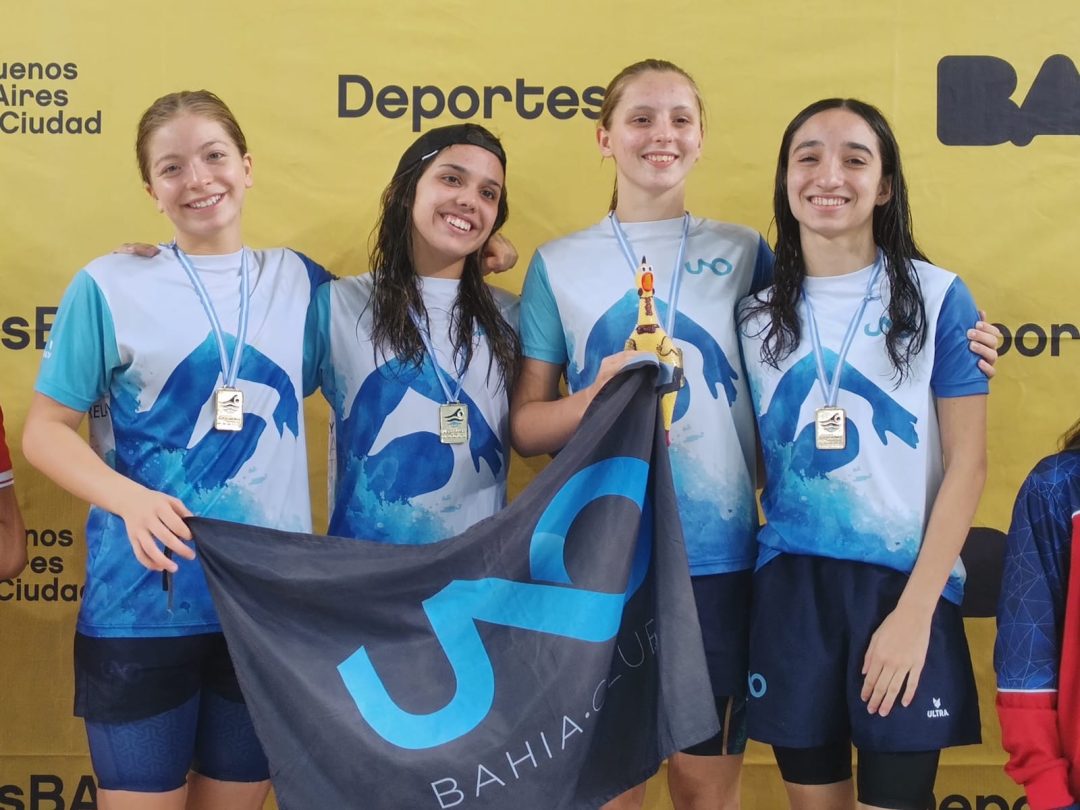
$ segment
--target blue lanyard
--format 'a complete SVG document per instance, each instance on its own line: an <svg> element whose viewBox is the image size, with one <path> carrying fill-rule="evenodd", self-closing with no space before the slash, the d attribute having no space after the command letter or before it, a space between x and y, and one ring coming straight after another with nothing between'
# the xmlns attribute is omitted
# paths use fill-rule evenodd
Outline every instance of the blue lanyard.
<svg viewBox="0 0 1080 810"><path fill-rule="evenodd" d="M451 394L450 385L440 367L430 336L427 326L422 324L420 319L416 312L410 309L410 315L416 327L426 351L431 360L435 374L443 390L447 400L446 404L457 404L460 400L465 369L457 369L458 376L455 380L456 384L456 391Z"/></svg>
<svg viewBox="0 0 1080 810"><path fill-rule="evenodd" d="M668 309L666 321L664 327L669 337L674 339L677 304L681 289L682 277L681 269L684 261L690 223L690 214L684 212L682 233L674 267L668 298ZM612 211L609 216L613 231L631 270L636 282L636 276L639 265L639 261L615 212Z"/></svg>
<svg viewBox="0 0 1080 810"><path fill-rule="evenodd" d="M197 294L207 316L218 347L224 386L230 388L235 387L243 350L245 345L248 326L250 283L246 258L246 250L242 248L241 255L240 272L241 276L239 325L231 365L228 360L224 338L224 333L207 290L185 253L173 242L170 246L187 275Z"/></svg>
<svg viewBox="0 0 1080 810"><path fill-rule="evenodd" d="M802 293L817 370L817 377L827 407L836 407L840 387L841 373L861 320L870 301L880 297L874 294L877 280L884 267L883 255L879 249L865 293L854 315L849 324L839 352L834 375L830 383L825 367L823 351L814 311L804 284Z"/></svg>

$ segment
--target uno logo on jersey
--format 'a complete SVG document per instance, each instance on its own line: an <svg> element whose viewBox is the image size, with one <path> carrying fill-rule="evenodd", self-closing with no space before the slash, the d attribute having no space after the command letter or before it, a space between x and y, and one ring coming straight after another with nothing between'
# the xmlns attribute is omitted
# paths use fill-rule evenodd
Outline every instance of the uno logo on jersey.
<svg viewBox="0 0 1080 810"><path fill-rule="evenodd" d="M717 257L710 260L702 259L698 259L695 265L688 260L683 266L688 274L699 275L709 271L712 275L722 277L728 275L733 272L734 268L733 263L722 257Z"/></svg>
<svg viewBox="0 0 1080 810"><path fill-rule="evenodd" d="M361 647L339 665L338 671L360 714L381 738L398 747L413 750L436 747L464 736L482 723L493 705L497 675L476 625L477 621L594 642L611 640L619 631L623 606L643 582L651 560L652 519L645 497L649 465L639 458L612 457L579 471L561 487L536 524L530 543L530 572L535 582L520 582L502 579L454 580L423 602L423 608L453 672L456 691L446 706L427 714L411 713L399 707L388 693L365 648ZM605 593L573 587L563 556L570 526L587 505L607 495L629 499L641 512L639 536L627 587L624 593Z"/></svg>
<svg viewBox="0 0 1080 810"><path fill-rule="evenodd" d="M938 62L938 138L943 144L953 146L976 146L997 145L1012 141L1015 146L1027 146L1036 135L1080 135L1080 75L1070 57L1058 54L1045 59L1022 104L1011 99L1017 88L1017 72L1007 60L988 55L946 56Z"/></svg>

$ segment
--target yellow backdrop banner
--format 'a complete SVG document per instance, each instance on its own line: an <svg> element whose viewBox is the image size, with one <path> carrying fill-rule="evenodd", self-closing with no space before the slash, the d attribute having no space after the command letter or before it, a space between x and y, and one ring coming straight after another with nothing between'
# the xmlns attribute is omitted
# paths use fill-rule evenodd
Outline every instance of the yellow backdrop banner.
<svg viewBox="0 0 1080 810"><path fill-rule="evenodd" d="M211 88L229 103L246 131L254 161L255 189L247 196L246 242L295 247L340 274L362 273L379 196L401 152L420 129L464 119L482 122L502 137L508 151L509 235L525 257L541 242L586 226L604 214L614 173L595 148L594 129L603 86L625 64L651 56L673 60L696 76L707 104L708 128L703 159L691 179L688 204L696 214L749 224L768 236L776 152L783 126L807 103L826 96L854 96L875 103L891 118L902 146L919 241L934 262L961 274L1007 337L991 397L990 477L976 523L1004 531L1019 481L1077 413L1080 274L1070 270L1080 253L1075 173L1080 165L1080 17L1069 0L1029 4L991 0L922 0L853 4L782 0L767 3L519 2L284 0L238 3L45 0L4 5L0 51L0 380L32 562L17 579L0 583L0 809L77 810L96 807L82 724L71 717L71 642L83 577L85 508L27 467L18 442L40 356L63 288L82 264L124 242L168 240L171 230L140 187L133 151L135 122L151 100L176 89ZM984 744L944 755L936 799L939 810L1019 810L1023 793L1001 773L1002 754L993 706L992 619L969 621L984 716ZM755 746L747 756L743 805L750 810L784 806L770 752ZM321 402L307 405L317 525L325 526L326 414ZM525 260L494 283L519 291ZM535 473L536 465L514 460L515 491ZM649 807L668 808L660 777L649 789Z"/></svg>

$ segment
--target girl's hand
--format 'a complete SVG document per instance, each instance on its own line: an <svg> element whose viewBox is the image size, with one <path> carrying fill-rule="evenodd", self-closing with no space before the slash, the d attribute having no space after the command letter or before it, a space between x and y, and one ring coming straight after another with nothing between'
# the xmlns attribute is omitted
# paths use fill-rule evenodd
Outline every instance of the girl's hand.
<svg viewBox="0 0 1080 810"><path fill-rule="evenodd" d="M897 606L885 619L873 634L865 656L861 672L865 676L861 696L870 714L888 715L902 689L903 693L900 703L905 707L910 705L914 697L925 661L930 635L931 617Z"/></svg>
<svg viewBox="0 0 1080 810"><path fill-rule="evenodd" d="M998 358L997 347L1001 344L1002 335L999 329L993 324L988 322L985 311L979 311L979 320L973 329L968 330L967 335L970 341L969 347L971 351L980 357L978 366L988 378L993 378L996 372L995 365Z"/></svg>
<svg viewBox="0 0 1080 810"><path fill-rule="evenodd" d="M112 251L113 254L126 254L137 255L146 258L151 258L157 255L160 251L159 247L155 245L144 243L123 243L120 247Z"/></svg>
<svg viewBox="0 0 1080 810"><path fill-rule="evenodd" d="M484 274L491 272L499 273L511 269L516 263L518 259L518 252L512 243L500 233L493 233L482 248L481 261L481 269Z"/></svg>
<svg viewBox="0 0 1080 810"><path fill-rule="evenodd" d="M589 401L591 402L609 380L618 374L625 365L631 361L640 357L656 357L655 353L648 351L625 350L605 357L602 361L595 379L586 389L589 393Z"/></svg>
<svg viewBox="0 0 1080 810"><path fill-rule="evenodd" d="M152 490L132 482L131 494L125 495L123 503L117 513L124 521L134 555L141 564L150 570L175 572L179 569L177 563L167 557L158 544L162 544L176 555L189 560L194 559L196 553L182 541L191 539L191 532L182 519L193 515L180 500L164 493Z"/></svg>

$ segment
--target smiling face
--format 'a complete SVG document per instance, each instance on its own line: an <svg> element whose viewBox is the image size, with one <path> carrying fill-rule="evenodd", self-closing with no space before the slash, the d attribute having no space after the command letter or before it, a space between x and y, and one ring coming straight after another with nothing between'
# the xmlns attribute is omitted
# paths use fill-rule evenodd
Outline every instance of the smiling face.
<svg viewBox="0 0 1080 810"><path fill-rule="evenodd" d="M616 164L619 207L648 208L663 200L671 202L672 215L680 216L686 178L701 154L703 133L701 111L696 90L686 77L676 72L648 70L627 80L620 89L620 96L608 119L597 130L598 145L603 156L613 158Z"/></svg>
<svg viewBox="0 0 1080 810"><path fill-rule="evenodd" d="M184 112L170 119L156 129L147 140L147 191L175 227L177 244L185 251L194 254L220 254L241 250L241 211L246 189L253 185L251 156L243 153L218 121L198 114Z"/></svg>
<svg viewBox="0 0 1080 810"><path fill-rule="evenodd" d="M432 158L417 183L412 208L412 259L417 274L460 278L466 257L480 250L489 237L499 212L499 203L503 193L504 171L498 158L491 152L479 146L457 144L444 149Z"/></svg>
<svg viewBox="0 0 1080 810"><path fill-rule="evenodd" d="M799 222L801 238L816 236L831 240L845 239L858 244L873 244L873 216L876 208L887 203L892 196L892 177L884 175L879 139L864 119L850 110L838 107L820 112L812 116L796 130L790 142L786 175L787 201L793 216Z"/></svg>

